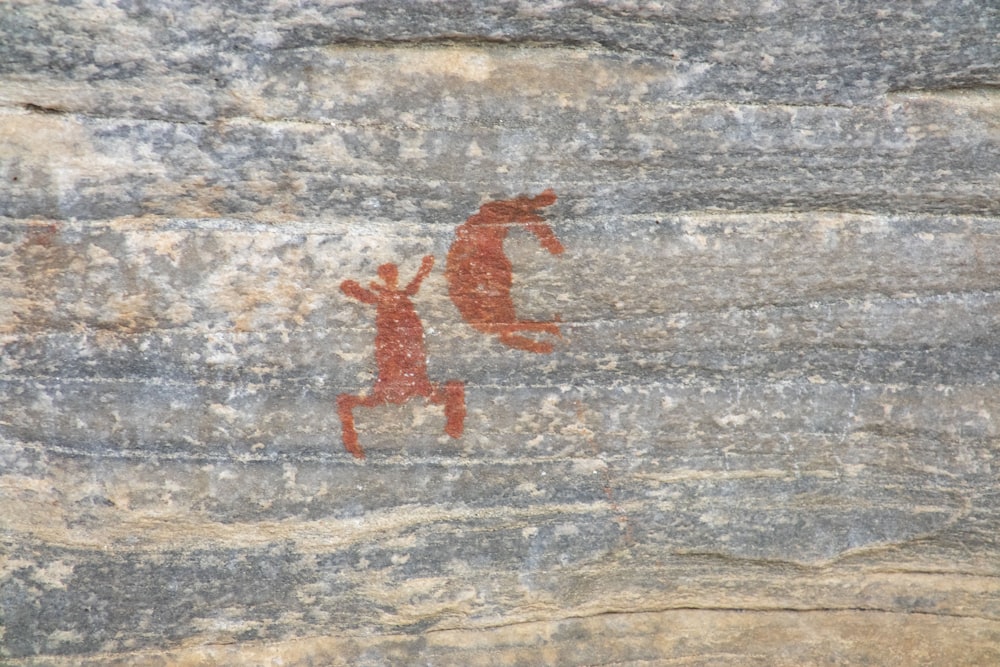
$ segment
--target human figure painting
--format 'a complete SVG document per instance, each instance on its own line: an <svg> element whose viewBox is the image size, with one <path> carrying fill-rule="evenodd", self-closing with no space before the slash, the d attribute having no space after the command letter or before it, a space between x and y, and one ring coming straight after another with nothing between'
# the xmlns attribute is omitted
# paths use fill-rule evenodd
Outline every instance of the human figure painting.
<svg viewBox="0 0 1000 667"><path fill-rule="evenodd" d="M372 281L367 290L352 280L344 280L340 289L349 297L376 307L375 357L377 369L377 377L373 390L367 395L340 394L337 398L337 410L341 421L343 441L348 452L360 460L366 457L355 430L353 410L358 406L371 408L388 403L401 404L418 397L427 398L431 403L444 405L446 421L445 432L454 439L460 437L463 431L465 413L464 384L459 381L450 381L441 386L428 378L423 327L411 300L432 268L435 259L431 256L426 256L414 278L402 289L398 288L398 266L392 263L383 264L377 269L382 284Z"/></svg>

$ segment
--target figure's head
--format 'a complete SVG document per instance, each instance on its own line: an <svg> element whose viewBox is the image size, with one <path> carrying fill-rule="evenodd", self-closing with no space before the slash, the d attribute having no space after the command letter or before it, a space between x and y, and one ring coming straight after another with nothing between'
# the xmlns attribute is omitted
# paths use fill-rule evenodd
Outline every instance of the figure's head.
<svg viewBox="0 0 1000 667"><path fill-rule="evenodd" d="M378 275L384 282L388 288L395 289L398 281L398 268L396 264L392 263L387 263L378 267L377 271Z"/></svg>

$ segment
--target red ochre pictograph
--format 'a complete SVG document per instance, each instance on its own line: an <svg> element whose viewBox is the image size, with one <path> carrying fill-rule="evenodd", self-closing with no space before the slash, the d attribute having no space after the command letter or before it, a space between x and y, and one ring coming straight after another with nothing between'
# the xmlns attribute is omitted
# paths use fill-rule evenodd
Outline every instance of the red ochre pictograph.
<svg viewBox="0 0 1000 667"><path fill-rule="evenodd" d="M467 323L480 332L498 336L500 341L510 347L537 353L549 353L554 349L552 344L524 336L520 332L539 332L561 336L557 321L544 322L518 320L511 294L513 279L513 267L503 248L504 241L513 225L521 225L536 236L544 248L554 255L561 254L565 249L538 210L553 204L557 198L553 190L548 189L534 197L523 196L514 199L488 202L456 229L456 238L448 252L445 274L451 299Z"/></svg>
<svg viewBox="0 0 1000 667"><path fill-rule="evenodd" d="M373 389L369 395L340 394L337 398L337 408L342 426L343 441L347 451L357 458L364 459L365 454L359 443L354 424L353 409L360 406L371 408L388 403L401 404L413 398L422 397L435 404L443 404L446 419L445 432L454 439L462 435L466 411L464 385L461 381L450 381L441 386L430 381L427 375L427 369L423 327L411 300L432 268L435 259L431 256L425 256L415 277L402 289L398 289L398 266L392 263L382 264L377 271L383 285L372 281L367 290L354 280L345 280L340 287L346 295L363 303L376 306L375 356L378 375Z"/></svg>

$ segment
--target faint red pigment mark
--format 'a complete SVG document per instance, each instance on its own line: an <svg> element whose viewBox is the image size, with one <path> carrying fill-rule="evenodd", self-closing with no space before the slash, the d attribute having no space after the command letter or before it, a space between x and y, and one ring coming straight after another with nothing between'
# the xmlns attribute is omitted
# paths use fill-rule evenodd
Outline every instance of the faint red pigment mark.
<svg viewBox="0 0 1000 667"><path fill-rule="evenodd" d="M24 242L25 247L35 245L45 247L50 247L56 239L59 231L58 227L54 224L49 224L42 226L33 228L27 232L27 236Z"/></svg>
<svg viewBox="0 0 1000 667"><path fill-rule="evenodd" d="M536 236L544 248L554 255L561 254L564 249L554 232L537 211L554 203L557 198L553 190L549 189L532 198L524 196L509 200L488 202L456 229L456 238L449 249L445 273L451 299L467 323L480 332L498 336L500 341L510 347L537 353L550 353L554 347L551 343L536 341L517 332L541 332L561 336L557 322L522 321L517 318L511 294L513 279L513 267L503 248L503 243L512 225L519 224Z"/></svg>
<svg viewBox="0 0 1000 667"><path fill-rule="evenodd" d="M607 500L609 506L616 515L616 521L623 530L624 534L624 542L627 547L635 544L634 532L628 515L615 498L615 492L613 488L610 465L605 465L602 472L602 489ZM600 447L592 432L582 427L585 422L585 415L587 411L580 401L575 401L576 415L577 421L581 426L581 430L587 433L587 439L594 457L598 458L600 454Z"/></svg>
<svg viewBox="0 0 1000 667"><path fill-rule="evenodd" d="M353 408L360 406L371 408L388 403L401 404L415 397L423 397L435 404L443 404L446 418L445 433L455 439L462 435L466 411L464 393L464 383L457 381L446 382L443 387L428 380L423 327L410 298L418 292L421 283L431 271L434 261L433 256L426 256L414 278L402 289L398 289L398 266L392 263L383 264L376 270L384 285L372 281L367 290L351 279L341 283L341 290L348 296L364 303L376 306L375 356L377 368L377 378L372 392L367 395L340 394L337 398L337 408L342 426L343 442L348 452L360 460L366 457L359 443L354 424Z"/></svg>

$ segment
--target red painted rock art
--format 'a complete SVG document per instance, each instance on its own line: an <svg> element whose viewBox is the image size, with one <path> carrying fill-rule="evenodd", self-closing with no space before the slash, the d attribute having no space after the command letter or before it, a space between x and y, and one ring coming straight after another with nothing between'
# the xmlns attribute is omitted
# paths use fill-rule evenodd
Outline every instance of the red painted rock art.
<svg viewBox="0 0 1000 667"><path fill-rule="evenodd" d="M371 408L388 403L401 404L413 398L422 397L435 404L443 404L446 418L445 433L454 438L461 437L466 413L463 382L450 381L441 386L430 381L427 374L423 327L411 300L432 268L435 258L426 255L417 274L403 289L398 289L398 266L391 263L384 264L378 268L378 275L383 284L372 281L367 290L354 280L344 280L340 289L351 298L376 307L375 357L377 368L377 378L373 389L369 395L340 394L337 398L337 408L342 426L343 441L347 451L357 458L366 458L355 430L353 409L359 406Z"/></svg>
<svg viewBox="0 0 1000 667"><path fill-rule="evenodd" d="M554 203L558 197L550 188L536 196L489 202L456 229L456 238L449 249L445 274L449 288L449 295L466 322L480 332L498 336L500 341L510 347L537 353L550 353L553 345L520 334L528 332L538 332L561 336L557 321L542 322L518 320L511 294L513 279L513 267L503 248L503 243L512 225L521 225L536 236L544 248L554 255L561 254L564 248L538 211Z"/></svg>
<svg viewBox="0 0 1000 667"><path fill-rule="evenodd" d="M24 243L25 246L40 246L48 248L53 245L58 235L59 229L55 224L47 224L47 225L36 227L28 231L27 237Z"/></svg>

